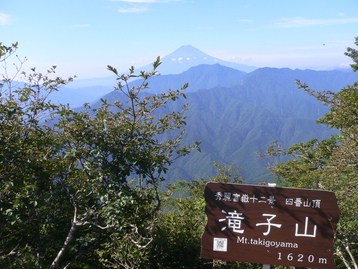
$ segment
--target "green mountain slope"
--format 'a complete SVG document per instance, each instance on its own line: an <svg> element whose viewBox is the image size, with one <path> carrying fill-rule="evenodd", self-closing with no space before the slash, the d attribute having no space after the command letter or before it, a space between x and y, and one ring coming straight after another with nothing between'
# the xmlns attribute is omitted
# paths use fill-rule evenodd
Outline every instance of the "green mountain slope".
<svg viewBox="0 0 358 269"><path fill-rule="evenodd" d="M197 94L188 94L189 109L188 116L186 141L191 142L202 140L201 152L195 152L177 162L173 171L172 177L176 179L179 175L187 180L214 173L211 163L215 161L225 164L234 164L239 167L243 168L242 174L248 182L258 182L267 178L268 172L266 168L268 164L268 160L259 157L256 152L264 152L274 140L282 141L286 145L310 139L314 137L325 138L335 132L322 125L317 125L312 119L302 118L280 114L263 107L256 106L244 100L239 89L231 89L219 88L207 90L204 95L200 90ZM304 107L310 107L308 103L302 102Z"/></svg>
<svg viewBox="0 0 358 269"><path fill-rule="evenodd" d="M332 71L292 70L288 69L262 68L248 74L237 73L219 65L209 67L199 66L179 75L161 76L150 82L149 94L164 90L180 88L185 82L194 82L194 86L187 93L187 100L181 100L173 104L172 109L179 106L184 102L189 102L189 108L186 128L187 132L184 143L202 140L201 152L194 152L185 158L179 159L169 171L168 177L172 182L180 179L189 180L214 174L213 161L223 164L233 164L243 169L242 174L246 179L247 183L258 183L271 178L266 168L272 160L259 157L256 152L263 152L276 140L282 142L284 146L314 138L325 139L336 131L325 126L316 124L315 120L328 110L302 90L298 90L294 82L298 79L311 85L314 89L336 91L358 79L356 74ZM121 98L121 94L114 92L103 97L112 102ZM221 77L224 86L218 86Z"/></svg>

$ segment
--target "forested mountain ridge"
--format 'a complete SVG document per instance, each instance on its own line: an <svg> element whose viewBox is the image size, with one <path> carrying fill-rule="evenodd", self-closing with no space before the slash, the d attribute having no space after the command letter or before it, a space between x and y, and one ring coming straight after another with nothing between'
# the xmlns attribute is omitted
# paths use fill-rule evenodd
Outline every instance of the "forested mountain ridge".
<svg viewBox="0 0 358 269"><path fill-rule="evenodd" d="M306 141L314 137L321 139L329 137L335 131L324 126L315 124L315 120L321 117L328 110L302 90L297 89L296 78L319 90L325 90L336 91L358 79L356 74L334 71L295 70L288 69L266 68L258 69L248 74L216 64L216 65L200 65L178 75L164 75L152 78L148 81L149 85L147 92L151 94L163 92L169 89L176 90L188 81L187 99L178 101L176 105L180 106L184 102L189 103L185 142L202 141L201 152L195 152L179 160L170 168L169 177L172 182L181 179L190 180L198 177L210 175L215 171L211 162L216 161L223 164L233 164L244 169L242 173L248 182L259 182L268 178L267 164L269 160L260 158L255 152L263 152L276 140L288 145L302 141ZM120 93L115 91L104 96L110 103L120 98ZM135 86L138 82L131 82L130 87Z"/></svg>

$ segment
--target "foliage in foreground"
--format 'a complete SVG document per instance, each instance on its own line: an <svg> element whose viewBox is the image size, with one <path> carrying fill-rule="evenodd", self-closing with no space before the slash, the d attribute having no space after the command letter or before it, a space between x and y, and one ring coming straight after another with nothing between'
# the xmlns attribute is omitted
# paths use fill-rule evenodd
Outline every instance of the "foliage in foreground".
<svg viewBox="0 0 358 269"><path fill-rule="evenodd" d="M165 172L175 159L187 154L198 145L182 146L180 142L184 132L165 140L161 139L162 135L175 130L181 130L185 123L186 105L178 111L161 114L156 111L179 98L185 98L183 91L186 85L180 90L166 92L158 95L144 96L140 94L148 85L147 80L157 74L156 69L160 64L160 58L153 65L153 70L135 75L133 66L128 75L119 75L115 68L108 67L117 77L117 89L127 101L110 104L103 100L100 108L92 109L87 103L84 110L76 111L64 105L53 105L50 94L73 79L65 80L54 76L55 66L44 75L33 68L29 74L21 71L22 60L17 67L17 77L7 78L6 60L17 50L17 43L9 47L0 44L0 60L4 63L5 69L1 82L0 96L0 263L2 268L99 268L103 267L122 268L138 268L136 262L143 257L142 252L153 240L153 229L159 212L162 208L162 195L159 187L165 179ZM127 83L130 78L141 78L144 82L136 88L129 88ZM23 82L15 81L21 77Z"/></svg>

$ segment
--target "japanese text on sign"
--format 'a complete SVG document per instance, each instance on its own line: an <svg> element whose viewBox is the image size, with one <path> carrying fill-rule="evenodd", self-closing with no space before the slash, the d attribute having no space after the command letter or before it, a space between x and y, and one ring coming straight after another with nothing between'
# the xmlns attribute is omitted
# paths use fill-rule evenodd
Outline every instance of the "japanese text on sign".
<svg viewBox="0 0 358 269"><path fill-rule="evenodd" d="M216 192L215 195L215 200L220 201L232 202L237 203L262 203L267 204L273 206L276 200L274 196L268 196L270 197L252 195L227 192ZM301 207L320 208L321 206L321 200L319 199L311 199L313 200L305 199L300 198L302 197L298 197L296 198L286 198L285 200L285 204L290 206Z"/></svg>

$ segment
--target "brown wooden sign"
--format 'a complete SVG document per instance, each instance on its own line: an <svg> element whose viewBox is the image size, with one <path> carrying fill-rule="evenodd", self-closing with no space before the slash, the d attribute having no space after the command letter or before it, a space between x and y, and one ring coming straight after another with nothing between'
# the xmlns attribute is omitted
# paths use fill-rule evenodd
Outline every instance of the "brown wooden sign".
<svg viewBox="0 0 358 269"><path fill-rule="evenodd" d="M319 268L335 268L333 249L334 234L339 218L339 211L336 198L333 192L314 190L259 186L235 184L208 183L205 189L206 213L208 219L202 239L202 258L214 259L302 267Z"/></svg>

